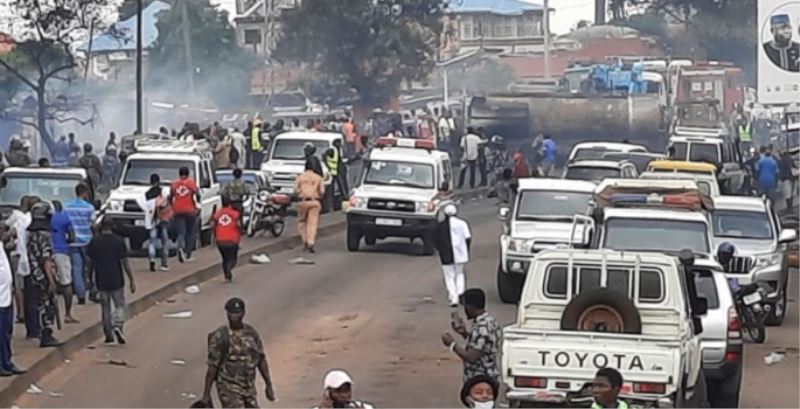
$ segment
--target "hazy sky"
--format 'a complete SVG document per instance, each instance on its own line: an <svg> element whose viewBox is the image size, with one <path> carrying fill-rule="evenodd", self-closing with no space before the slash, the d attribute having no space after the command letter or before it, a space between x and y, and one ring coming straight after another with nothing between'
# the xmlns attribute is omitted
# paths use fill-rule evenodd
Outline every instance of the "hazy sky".
<svg viewBox="0 0 800 409"><path fill-rule="evenodd" d="M557 34L565 34L580 20L584 19L592 21L594 16L594 0L550 0L550 7L556 10L551 22L551 30ZM219 4L228 11L232 17L235 15L235 8L236 0L210 0L214 3ZM542 0L522 0L531 3L543 4Z"/></svg>

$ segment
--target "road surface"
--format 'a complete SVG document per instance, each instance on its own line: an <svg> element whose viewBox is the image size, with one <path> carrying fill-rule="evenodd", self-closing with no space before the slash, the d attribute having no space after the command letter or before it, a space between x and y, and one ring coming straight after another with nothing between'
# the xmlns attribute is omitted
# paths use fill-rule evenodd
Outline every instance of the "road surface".
<svg viewBox="0 0 800 409"><path fill-rule="evenodd" d="M306 407L317 405L322 395L321 379L330 368L346 368L355 379L355 398L371 402L380 407L460 407L461 364L440 342L440 334L449 327L449 309L437 258L418 256L419 247L402 240L385 242L370 250L354 253L346 252L343 234L318 243L314 265L291 265L288 260L302 254L299 249L278 254L269 266L244 266L236 270L233 284L225 284L219 279L203 284L198 295L180 294L127 323L128 346L103 346L99 339L93 349L84 350L38 383L45 392L39 395L24 394L16 403L21 407L187 407L202 391L206 351L206 334L225 322L223 304L228 297L239 296L247 301L246 321L262 332L279 401L270 405L263 395L263 385L259 382L261 406ZM743 407L798 407L798 297L796 273L792 275L791 311L783 328L769 328L767 343L761 346L747 345ZM473 258L468 271L468 287L479 286L487 291L490 312L506 325L514 320L515 307L501 304L496 294L495 281L499 227L494 208L487 200L467 203L461 211L472 224L474 237ZM777 347L787 348L788 354L784 361L769 367L763 363L763 356ZM162 313L190 309L194 314L191 319L166 319ZM108 359L125 360L130 367L110 365ZM170 362L176 359L186 361L185 367Z"/></svg>

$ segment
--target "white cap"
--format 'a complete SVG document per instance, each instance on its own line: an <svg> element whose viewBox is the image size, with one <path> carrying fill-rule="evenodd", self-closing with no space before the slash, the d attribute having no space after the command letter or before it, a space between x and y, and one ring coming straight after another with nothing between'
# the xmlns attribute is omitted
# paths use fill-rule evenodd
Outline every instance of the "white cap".
<svg viewBox="0 0 800 409"><path fill-rule="evenodd" d="M324 389L337 389L344 385L348 383L352 385L353 383L352 379L348 373L343 370L337 370L332 370L327 373L324 379Z"/></svg>
<svg viewBox="0 0 800 409"><path fill-rule="evenodd" d="M22 144L24 148L31 148L31 142L28 140L24 140Z"/></svg>
<svg viewBox="0 0 800 409"><path fill-rule="evenodd" d="M458 212L458 210L455 204L451 203L445 205L443 209L444 214L451 217L456 215Z"/></svg>

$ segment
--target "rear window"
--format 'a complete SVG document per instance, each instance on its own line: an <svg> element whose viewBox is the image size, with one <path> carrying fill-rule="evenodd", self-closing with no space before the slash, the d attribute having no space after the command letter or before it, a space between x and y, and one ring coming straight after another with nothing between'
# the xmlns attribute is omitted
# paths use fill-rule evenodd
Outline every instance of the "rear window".
<svg viewBox="0 0 800 409"><path fill-rule="evenodd" d="M651 303L657 303L663 300L664 294L662 274L659 271L645 270L640 271L639 294L639 298L640 302Z"/></svg>
<svg viewBox="0 0 800 409"><path fill-rule="evenodd" d="M549 269L546 275L545 286L545 293L548 297L553 298L562 299L566 298L567 286L567 267L559 267L557 266Z"/></svg>
<svg viewBox="0 0 800 409"><path fill-rule="evenodd" d="M593 266L576 266L572 269L575 273L571 277L575 295L597 288L605 287L625 295L633 299L633 286L632 281L633 269L608 267L605 284L600 269ZM639 279L639 303L660 303L664 298L664 292L663 273L659 271L641 269ZM568 274L566 266L556 266L551 267L546 273L544 287L546 297L553 299L566 299Z"/></svg>
<svg viewBox="0 0 800 409"><path fill-rule="evenodd" d="M690 161L711 163L716 164L720 164L720 157L719 146L714 144L691 144L691 152L689 158Z"/></svg>

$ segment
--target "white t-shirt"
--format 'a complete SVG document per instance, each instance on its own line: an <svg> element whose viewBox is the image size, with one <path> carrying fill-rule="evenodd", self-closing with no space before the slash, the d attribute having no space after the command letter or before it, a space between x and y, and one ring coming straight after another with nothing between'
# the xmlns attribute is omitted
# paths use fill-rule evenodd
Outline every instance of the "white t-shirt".
<svg viewBox="0 0 800 409"><path fill-rule="evenodd" d="M466 160L473 161L477 160L479 156L479 148L482 141L478 135L472 134L466 134L463 138L461 142L461 148L464 153L464 157Z"/></svg>
<svg viewBox="0 0 800 409"><path fill-rule="evenodd" d="M469 260L469 251L467 245L467 240L471 238L471 232L469 226L466 221L456 217L452 217L449 219L451 240L453 249L453 262L457 264L467 263Z"/></svg>
<svg viewBox="0 0 800 409"><path fill-rule="evenodd" d="M24 213L18 210L13 210L7 221L8 226L15 229L17 237L16 244L16 250L19 256L19 260L17 270L17 275L24 277L30 275L30 270L27 246L27 229L32 221L31 213Z"/></svg>
<svg viewBox="0 0 800 409"><path fill-rule="evenodd" d="M11 266L5 251L0 247L0 308L6 308L11 306L13 297L12 296L12 288L13 280Z"/></svg>

